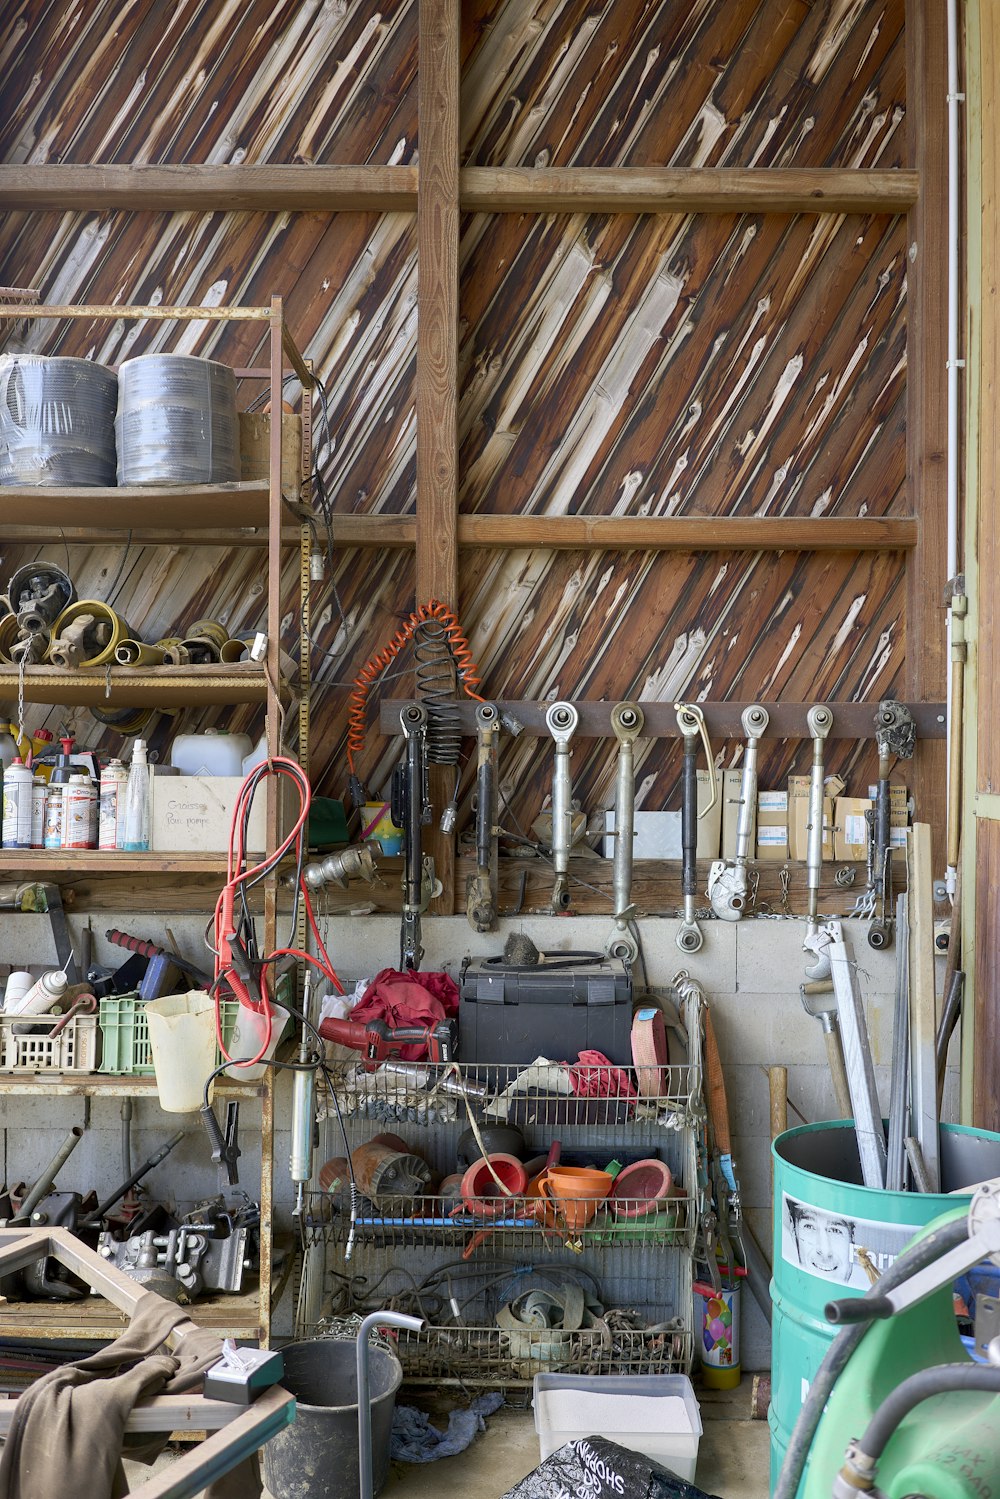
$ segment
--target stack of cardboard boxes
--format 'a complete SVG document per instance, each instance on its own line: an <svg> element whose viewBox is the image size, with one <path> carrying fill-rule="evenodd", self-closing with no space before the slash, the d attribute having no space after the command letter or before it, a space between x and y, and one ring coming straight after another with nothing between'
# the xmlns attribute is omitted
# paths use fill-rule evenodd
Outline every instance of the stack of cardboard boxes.
<svg viewBox="0 0 1000 1499"><path fill-rule="evenodd" d="M757 861L767 862L803 861L807 858L809 786L809 776L789 776L786 791L759 791L758 796L755 847ZM823 860L831 862L865 861L867 857L868 835L865 813L872 807L876 789L870 786L868 799L844 796L845 782L837 775L825 778ZM738 768L722 773L722 858L734 859L742 774ZM904 786L894 784L890 789L891 846L905 847L905 830L908 824L908 795Z"/></svg>

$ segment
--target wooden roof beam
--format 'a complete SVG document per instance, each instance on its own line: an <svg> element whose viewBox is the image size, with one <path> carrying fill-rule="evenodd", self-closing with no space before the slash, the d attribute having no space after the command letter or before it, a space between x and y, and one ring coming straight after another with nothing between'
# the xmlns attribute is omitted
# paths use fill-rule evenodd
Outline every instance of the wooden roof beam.
<svg viewBox="0 0 1000 1499"><path fill-rule="evenodd" d="M750 213L906 213L918 200L918 175L910 170L745 168L507 168L469 167L459 173L459 198L462 211L495 212ZM264 212L417 211L418 173L417 166L205 165L39 165L0 166L0 200L7 211L247 211Z"/></svg>
<svg viewBox="0 0 1000 1499"><path fill-rule="evenodd" d="M909 550L917 544L918 525L915 517L729 517L723 516L633 517L470 514L457 517L458 546L504 549L525 548L673 551L840 551ZM333 526L335 543L342 546L394 548L414 547L417 525L412 515L335 515Z"/></svg>

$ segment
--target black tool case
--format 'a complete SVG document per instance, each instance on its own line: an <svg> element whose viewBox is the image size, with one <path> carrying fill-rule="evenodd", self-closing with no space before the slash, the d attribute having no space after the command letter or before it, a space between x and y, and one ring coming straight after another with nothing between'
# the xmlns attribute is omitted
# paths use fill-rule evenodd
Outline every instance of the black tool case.
<svg viewBox="0 0 1000 1499"><path fill-rule="evenodd" d="M615 1063L627 1067L631 1062L632 980L629 964L591 952L555 954L531 966L513 966L498 958L471 958L464 961L461 976L458 1056L463 1062L528 1064L540 1055L554 1061L575 1061L580 1050L597 1049Z"/></svg>

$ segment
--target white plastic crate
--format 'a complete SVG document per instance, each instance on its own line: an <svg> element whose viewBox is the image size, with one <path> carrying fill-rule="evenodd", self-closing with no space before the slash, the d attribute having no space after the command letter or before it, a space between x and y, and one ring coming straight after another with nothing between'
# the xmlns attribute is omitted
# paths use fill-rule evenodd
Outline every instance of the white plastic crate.
<svg viewBox="0 0 1000 1499"><path fill-rule="evenodd" d="M0 1070L21 1073L52 1071L92 1072L96 1070L98 1049L98 1021L96 1015L74 1015L58 1035L53 1037L49 1034L59 1018L51 1015L28 1017L22 1016L0 1017Z"/></svg>
<svg viewBox="0 0 1000 1499"><path fill-rule="evenodd" d="M687 1482L694 1482L702 1426L699 1405L689 1378L681 1374L623 1376L585 1376L537 1373L534 1380L533 1408L542 1461L567 1443L598 1435L658 1462Z"/></svg>

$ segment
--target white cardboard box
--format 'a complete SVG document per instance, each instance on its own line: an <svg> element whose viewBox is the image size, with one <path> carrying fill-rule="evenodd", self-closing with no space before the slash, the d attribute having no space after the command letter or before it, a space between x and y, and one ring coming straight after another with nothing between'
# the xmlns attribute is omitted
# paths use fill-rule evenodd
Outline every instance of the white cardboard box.
<svg viewBox="0 0 1000 1499"><path fill-rule="evenodd" d="M634 812L635 836L633 846L633 859L679 860L682 856L680 811L640 811ZM722 780L720 771L717 776L719 793L714 808L698 821L697 858L702 859L716 859L719 853L722 815ZM605 811L604 857L611 859L614 855L615 812ZM708 806L710 785L707 772L698 770L698 811Z"/></svg>
<svg viewBox="0 0 1000 1499"><path fill-rule="evenodd" d="M229 845L231 820L243 778L222 776L152 776L151 782L150 850L162 852L211 853L225 851ZM266 785L261 785L255 795L248 827L247 852L258 855L265 851Z"/></svg>

